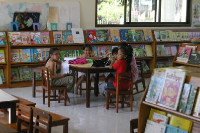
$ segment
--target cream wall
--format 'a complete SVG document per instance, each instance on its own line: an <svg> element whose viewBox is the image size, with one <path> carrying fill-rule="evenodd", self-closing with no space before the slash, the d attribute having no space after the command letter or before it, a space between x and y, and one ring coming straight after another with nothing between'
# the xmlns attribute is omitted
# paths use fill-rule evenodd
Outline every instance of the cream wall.
<svg viewBox="0 0 200 133"><path fill-rule="evenodd" d="M77 1L81 4L80 5L81 10L80 8L81 14L80 12L81 18L81 28L86 29L95 29L93 28L98 29L96 28L95 27L95 0L2 0L0 1L5 1L22 2L39 2L56 1ZM193 0L193 4L200 4L200 0ZM142 27L133 27L136 29L145 29ZM149 27L152 29L160 29L157 27ZM174 27L166 27L169 29L174 29ZM184 29L188 29L191 27L186 28L185 26ZM123 28L121 27L114 27L117 28ZM160 28L163 29L165 29L165 27ZM181 27L177 27L178 30ZM107 27L102 27L105 28ZM126 27L129 28L131 27ZM147 28L149 28L148 26Z"/></svg>

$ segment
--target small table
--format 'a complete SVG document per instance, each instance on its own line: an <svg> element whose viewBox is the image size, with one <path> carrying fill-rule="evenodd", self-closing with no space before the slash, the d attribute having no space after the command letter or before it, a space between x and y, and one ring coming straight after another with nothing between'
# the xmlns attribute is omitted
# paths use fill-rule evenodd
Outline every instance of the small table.
<svg viewBox="0 0 200 133"><path fill-rule="evenodd" d="M17 133L19 132L15 130L8 126L4 124L0 123L0 129L1 131L0 132L5 133Z"/></svg>
<svg viewBox="0 0 200 133"><path fill-rule="evenodd" d="M10 108L9 115L9 123L15 123L17 119L16 114L16 104L18 101L18 99L9 94L2 90L0 90L0 109L9 108Z"/></svg>
<svg viewBox="0 0 200 133"><path fill-rule="evenodd" d="M104 67L90 67L93 65L90 63L86 64L78 65L69 65L69 70L82 72L85 73L86 73L86 107L89 108L90 106L90 91L89 89L91 84L90 81L90 73L96 73L96 75L94 89L95 96L98 96L98 92L99 88L98 90L99 77L99 73L104 72L114 72L114 70L113 69L109 69L109 67L108 66Z"/></svg>

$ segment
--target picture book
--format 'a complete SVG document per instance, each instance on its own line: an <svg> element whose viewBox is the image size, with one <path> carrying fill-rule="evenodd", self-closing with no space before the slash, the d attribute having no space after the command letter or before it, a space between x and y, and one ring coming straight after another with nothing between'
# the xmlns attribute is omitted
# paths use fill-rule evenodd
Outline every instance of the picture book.
<svg viewBox="0 0 200 133"><path fill-rule="evenodd" d="M23 62L31 62L31 53L30 49L22 49L22 58Z"/></svg>
<svg viewBox="0 0 200 133"><path fill-rule="evenodd" d="M174 46L169 47L171 48L171 52L172 56L175 56L177 52L177 48L178 47Z"/></svg>
<svg viewBox="0 0 200 133"><path fill-rule="evenodd" d="M8 32L9 36L10 45L21 45L21 36L20 32Z"/></svg>
<svg viewBox="0 0 200 133"><path fill-rule="evenodd" d="M62 44L67 44L67 40L66 31L62 31Z"/></svg>
<svg viewBox="0 0 200 133"><path fill-rule="evenodd" d="M149 116L148 120L152 120L152 119L154 112L155 112L162 115L166 116L166 112L161 111L153 108L151 108L149 115Z"/></svg>
<svg viewBox="0 0 200 133"><path fill-rule="evenodd" d="M143 67L143 73L147 73L151 70L150 69L146 62L144 61L146 60L142 60L141 62ZM138 71L139 71L139 70L138 69Z"/></svg>
<svg viewBox="0 0 200 133"><path fill-rule="evenodd" d="M72 33L72 31L66 31L66 35L67 43L68 44L74 43Z"/></svg>
<svg viewBox="0 0 200 133"><path fill-rule="evenodd" d="M37 49L33 49L33 62L37 62L38 60Z"/></svg>
<svg viewBox="0 0 200 133"><path fill-rule="evenodd" d="M165 47L165 52L166 56L171 56L172 55L171 52L171 47Z"/></svg>
<svg viewBox="0 0 200 133"><path fill-rule="evenodd" d="M43 61L42 56L42 49L37 49L37 61Z"/></svg>
<svg viewBox="0 0 200 133"><path fill-rule="evenodd" d="M196 102L194 108L193 116L200 118L200 90L196 99Z"/></svg>
<svg viewBox="0 0 200 133"><path fill-rule="evenodd" d="M33 32L29 33L31 34L31 44L41 44L41 36L40 32Z"/></svg>
<svg viewBox="0 0 200 133"><path fill-rule="evenodd" d="M17 68L11 68L11 82L14 82L19 81L19 72Z"/></svg>
<svg viewBox="0 0 200 133"><path fill-rule="evenodd" d="M151 45L145 45L145 49L147 56L153 56L152 49Z"/></svg>
<svg viewBox="0 0 200 133"><path fill-rule="evenodd" d="M155 30L154 33L154 34L156 41L160 41L160 31Z"/></svg>
<svg viewBox="0 0 200 133"><path fill-rule="evenodd" d="M170 119L165 115L164 115L154 112L151 120L154 122L165 125L168 123L168 119Z"/></svg>
<svg viewBox="0 0 200 133"><path fill-rule="evenodd" d="M156 77L152 76L151 79L149 86L148 91L146 95L145 101L148 102L156 104L160 94L161 88L162 90L163 78L159 77Z"/></svg>
<svg viewBox="0 0 200 133"><path fill-rule="evenodd" d="M152 38L152 34L151 29L143 29L145 41L152 41L153 39Z"/></svg>
<svg viewBox="0 0 200 133"><path fill-rule="evenodd" d="M109 29L105 29L106 38L105 42L111 42L111 38L110 31Z"/></svg>
<svg viewBox="0 0 200 133"><path fill-rule="evenodd" d="M157 45L157 56L166 56L165 52L165 48L164 45Z"/></svg>
<svg viewBox="0 0 200 133"><path fill-rule="evenodd" d="M141 30L137 31L136 30L137 37L137 41L145 41L144 36L144 35L143 31L139 31Z"/></svg>
<svg viewBox="0 0 200 133"><path fill-rule="evenodd" d="M97 43L97 39L96 30L94 29L88 29L87 31L86 29L87 39L88 39L88 43Z"/></svg>
<svg viewBox="0 0 200 133"><path fill-rule="evenodd" d="M5 54L3 49L1 49L0 52L0 63L5 63L6 62L5 59Z"/></svg>
<svg viewBox="0 0 200 133"><path fill-rule="evenodd" d="M137 41L137 34L135 30L134 29L130 29L128 30L127 31L126 36L127 42L133 42Z"/></svg>
<svg viewBox="0 0 200 133"><path fill-rule="evenodd" d="M175 32L176 34L176 41L181 41L180 32Z"/></svg>
<svg viewBox="0 0 200 133"><path fill-rule="evenodd" d="M71 28L72 32L74 43L84 43L84 36L82 28L72 28L72 30Z"/></svg>
<svg viewBox="0 0 200 133"><path fill-rule="evenodd" d="M31 62L34 62L33 55L33 49L30 49L30 52Z"/></svg>
<svg viewBox="0 0 200 133"><path fill-rule="evenodd" d="M163 41L168 41L168 37L167 39L168 35L166 30L164 30L162 31L161 29L160 34L160 40Z"/></svg>
<svg viewBox="0 0 200 133"><path fill-rule="evenodd" d="M40 33L41 35L41 43L44 44L50 44L50 41L49 32L42 32Z"/></svg>
<svg viewBox="0 0 200 133"><path fill-rule="evenodd" d="M168 69L167 67L165 74L164 81L163 85L162 90L159 97L159 103L157 103L161 106L165 106L163 107L169 108L173 110L176 110L179 102L180 94L182 90L183 82L184 84L186 72L182 71L178 71L175 69Z"/></svg>
<svg viewBox="0 0 200 133"><path fill-rule="evenodd" d="M0 45L7 45L6 39L6 35L5 32L0 32Z"/></svg>
<svg viewBox="0 0 200 133"><path fill-rule="evenodd" d="M94 56L98 56L98 53L97 46L92 46L92 51L94 55Z"/></svg>
<svg viewBox="0 0 200 133"><path fill-rule="evenodd" d="M165 133L165 131L166 125L156 123L152 121L148 120L147 121L145 129L145 132L143 133Z"/></svg>
<svg viewBox="0 0 200 133"><path fill-rule="evenodd" d="M23 45L30 45L31 44L30 41L31 43L30 32L21 32L21 40L22 38L21 43Z"/></svg>
<svg viewBox="0 0 200 133"><path fill-rule="evenodd" d="M186 47L179 47L179 50L177 56L177 60L176 61L187 63L188 63L188 62L192 48Z"/></svg>
<svg viewBox="0 0 200 133"><path fill-rule="evenodd" d="M167 31L167 35L168 41L172 41L172 30L165 30Z"/></svg>
<svg viewBox="0 0 200 133"><path fill-rule="evenodd" d="M41 48L42 52L42 61L46 61L46 52L44 47L42 50Z"/></svg>
<svg viewBox="0 0 200 133"><path fill-rule="evenodd" d="M194 53L196 54L191 54L189 60L188 64L189 63L199 65L200 65L200 54L198 53Z"/></svg>
<svg viewBox="0 0 200 133"><path fill-rule="evenodd" d="M165 133L188 133L188 132L177 127L172 126L167 124L166 128Z"/></svg>
<svg viewBox="0 0 200 133"><path fill-rule="evenodd" d="M184 46L186 47L192 48L191 54L197 53L196 52L197 46L193 46L188 45Z"/></svg>
<svg viewBox="0 0 200 133"><path fill-rule="evenodd" d="M46 55L46 59L44 60L47 60L49 56L49 52L50 48L45 48Z"/></svg>
<svg viewBox="0 0 200 133"><path fill-rule="evenodd" d="M188 132L190 132L192 127L193 122L187 119L182 118L174 115L171 115L169 122L169 125L176 127L180 127L179 128Z"/></svg>
<svg viewBox="0 0 200 133"><path fill-rule="evenodd" d="M98 56L100 57L104 57L107 53L111 52L111 46L98 46Z"/></svg>
<svg viewBox="0 0 200 133"><path fill-rule="evenodd" d="M62 31L53 31L54 40L54 44L62 44Z"/></svg>
<svg viewBox="0 0 200 133"><path fill-rule="evenodd" d="M145 48L141 47L133 47L133 56L138 57L142 57L146 56L146 53Z"/></svg>
<svg viewBox="0 0 200 133"><path fill-rule="evenodd" d="M107 42L108 40L108 35L106 33L107 30L96 30L97 40L97 42Z"/></svg>
<svg viewBox="0 0 200 133"><path fill-rule="evenodd" d="M41 71L41 67L42 66L33 68L33 71L37 71L39 72L35 72L35 79L37 80L41 80L42 76L41 72L38 71Z"/></svg>
<svg viewBox="0 0 200 133"><path fill-rule="evenodd" d="M128 41L126 37L128 36L126 35L128 31L128 29L119 29L121 42L125 42Z"/></svg>
<svg viewBox="0 0 200 133"><path fill-rule="evenodd" d="M11 49L10 54L11 58L10 61L13 62L20 62L19 51L19 49Z"/></svg>
<svg viewBox="0 0 200 133"><path fill-rule="evenodd" d="M4 82L5 82L4 70L2 69L0 69L0 75L3 83Z"/></svg>
<svg viewBox="0 0 200 133"><path fill-rule="evenodd" d="M20 80L23 81L28 81L32 80L31 75L33 74L30 72L30 68L28 68L20 67L19 70L20 76Z"/></svg>
<svg viewBox="0 0 200 133"><path fill-rule="evenodd" d="M119 29L110 29L110 33L111 41L114 42L120 42L121 40L120 41L120 36Z"/></svg>
<svg viewBox="0 0 200 133"><path fill-rule="evenodd" d="M178 111L182 113L184 113L185 112L188 99L191 86L190 84L185 83L183 89L183 91L182 91L179 103L178 107Z"/></svg>
<svg viewBox="0 0 200 133"><path fill-rule="evenodd" d="M22 49L18 49L19 51L19 61L22 62L23 62L22 53Z"/></svg>

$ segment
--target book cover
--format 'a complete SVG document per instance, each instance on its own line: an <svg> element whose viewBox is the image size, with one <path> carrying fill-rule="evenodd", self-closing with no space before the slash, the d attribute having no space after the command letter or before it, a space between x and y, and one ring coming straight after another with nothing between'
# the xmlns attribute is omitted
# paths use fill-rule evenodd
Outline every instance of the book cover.
<svg viewBox="0 0 200 133"><path fill-rule="evenodd" d="M152 38L152 34L151 29L143 29L145 41L152 41L153 39Z"/></svg>
<svg viewBox="0 0 200 133"><path fill-rule="evenodd" d="M193 116L200 118L200 90L198 93L197 99L196 97L196 102L194 108Z"/></svg>
<svg viewBox="0 0 200 133"><path fill-rule="evenodd" d="M147 120L146 127L145 128L145 132L143 133L165 133L165 131L166 125L159 124L149 120Z"/></svg>
<svg viewBox="0 0 200 133"><path fill-rule="evenodd" d="M40 65L39 67L37 67L33 68L33 71L38 71L36 72L35 73L35 80L41 80L42 76L41 72L40 72L42 68Z"/></svg>
<svg viewBox="0 0 200 133"><path fill-rule="evenodd" d="M133 42L137 41L137 34L135 30L133 29L129 29L131 30L127 30L126 36L127 42Z"/></svg>
<svg viewBox="0 0 200 133"><path fill-rule="evenodd" d="M94 29L90 29L86 30L86 31L88 42L89 43L97 43L97 41L96 30Z"/></svg>
<svg viewBox="0 0 200 133"><path fill-rule="evenodd" d="M41 48L42 52L42 61L46 61L46 52L44 47L42 50Z"/></svg>
<svg viewBox="0 0 200 133"><path fill-rule="evenodd" d="M167 68L165 73L164 82L162 88L159 98L158 102L159 101L158 105L163 106L170 109L175 110L176 110L179 102L180 94L181 93L183 84L185 80L185 75L187 74L183 71L178 71L175 69L169 69Z"/></svg>
<svg viewBox="0 0 200 133"><path fill-rule="evenodd" d="M42 49L37 49L37 61L43 61L42 56Z"/></svg>
<svg viewBox="0 0 200 133"><path fill-rule="evenodd" d="M154 112L151 120L154 122L165 125L168 123L168 119L169 119L167 116Z"/></svg>
<svg viewBox="0 0 200 133"><path fill-rule="evenodd" d="M33 61L36 62L38 61L37 50L38 49L33 49Z"/></svg>
<svg viewBox="0 0 200 133"><path fill-rule="evenodd" d="M97 46L93 46L92 49L92 53L93 51L94 56L98 56L98 53Z"/></svg>
<svg viewBox="0 0 200 133"><path fill-rule="evenodd" d="M158 98L160 94L161 88L162 90L163 78L159 77L156 77L152 76L151 79L148 89L148 91L146 95L145 101L148 102L155 104L157 103Z"/></svg>
<svg viewBox="0 0 200 133"><path fill-rule="evenodd" d="M167 31L167 35L168 41L172 41L172 30L165 30Z"/></svg>
<svg viewBox="0 0 200 133"><path fill-rule="evenodd" d="M138 57L142 57L147 56L146 50L145 49L145 45L132 45L133 51L133 56Z"/></svg>
<svg viewBox="0 0 200 133"><path fill-rule="evenodd" d="M67 44L67 40L66 31L62 31L62 44Z"/></svg>
<svg viewBox="0 0 200 133"><path fill-rule="evenodd" d="M186 45L185 47L188 47L192 49L191 54L197 53L196 52L197 46Z"/></svg>
<svg viewBox="0 0 200 133"><path fill-rule="evenodd" d="M74 42L72 34L72 31L66 31L67 44L75 43Z"/></svg>
<svg viewBox="0 0 200 133"><path fill-rule="evenodd" d="M127 35L126 37L127 31L129 29L119 29L120 34L120 38L121 42L126 42L127 41L127 37L126 39Z"/></svg>
<svg viewBox="0 0 200 133"><path fill-rule="evenodd" d="M188 133L188 132L177 127L172 126L167 124L165 133Z"/></svg>
<svg viewBox="0 0 200 133"><path fill-rule="evenodd" d="M143 67L143 73L147 73L151 70L150 69L146 62L144 61L146 60L142 60L141 62Z"/></svg>
<svg viewBox="0 0 200 133"><path fill-rule="evenodd" d="M188 99L191 86L190 84L185 83L183 89L180 99L178 107L178 111L182 113L184 113L185 112Z"/></svg>
<svg viewBox="0 0 200 133"><path fill-rule="evenodd" d="M71 28L72 32L74 43L84 43L84 36L82 28L72 28L72 30Z"/></svg>
<svg viewBox="0 0 200 133"><path fill-rule="evenodd" d="M49 32L42 32L40 33L41 35L41 43L44 44L50 44L50 41Z"/></svg>
<svg viewBox="0 0 200 133"><path fill-rule="evenodd" d="M98 56L100 57L104 57L107 53L111 52L111 46L98 46Z"/></svg>
<svg viewBox="0 0 200 133"><path fill-rule="evenodd" d="M192 127L193 122L187 119L182 118L174 115L171 115L169 122L169 125L176 127L180 127L179 128L188 132L190 132Z"/></svg>
<svg viewBox="0 0 200 133"><path fill-rule="evenodd" d="M177 56L177 60L176 61L187 63L188 63L192 48L186 47L179 47L179 50Z"/></svg>
<svg viewBox="0 0 200 133"><path fill-rule="evenodd" d="M172 56L175 56L177 52L177 47L175 46L171 46L171 52Z"/></svg>
<svg viewBox="0 0 200 133"><path fill-rule="evenodd" d="M10 45L21 45L21 36L20 32L8 32L9 36Z"/></svg>
<svg viewBox="0 0 200 133"><path fill-rule="evenodd" d="M31 44L41 44L41 36L40 32L33 32L29 33L31 34Z"/></svg>
<svg viewBox="0 0 200 133"><path fill-rule="evenodd" d="M30 49L30 52L31 62L34 62L33 53L33 49Z"/></svg>
<svg viewBox="0 0 200 133"><path fill-rule="evenodd" d="M153 56L152 49L151 45L145 45L145 49L147 56Z"/></svg>
<svg viewBox="0 0 200 133"><path fill-rule="evenodd" d="M165 50L166 56L171 56L172 55L171 51L171 47L165 47Z"/></svg>
<svg viewBox="0 0 200 133"><path fill-rule="evenodd" d="M20 62L19 51L19 49L11 49L10 53L11 59L10 61L13 62Z"/></svg>
<svg viewBox="0 0 200 133"><path fill-rule="evenodd" d="M32 80L31 75L33 74L30 72L30 68L28 68L20 67L19 70L20 76L20 80L23 81L28 81Z"/></svg>
<svg viewBox="0 0 200 133"><path fill-rule="evenodd" d="M160 41L160 31L155 30L154 33L154 34L156 41Z"/></svg>
<svg viewBox="0 0 200 133"><path fill-rule="evenodd" d="M120 42L121 40L120 41L120 36L119 29L110 29L110 33L111 41L114 42Z"/></svg>
<svg viewBox="0 0 200 133"><path fill-rule="evenodd" d="M160 40L163 41L168 41L168 37L167 39L168 35L166 30L164 30L162 31L161 29L160 34Z"/></svg>
<svg viewBox="0 0 200 133"><path fill-rule="evenodd" d="M149 115L149 116L148 120L152 120L153 114L155 112L159 114L164 115L166 116L166 112L161 111L153 108L151 108Z"/></svg>
<svg viewBox="0 0 200 133"><path fill-rule="evenodd" d="M54 44L62 44L62 31L53 31L54 40Z"/></svg>
<svg viewBox="0 0 200 133"><path fill-rule="evenodd" d="M137 41L145 41L144 36L144 35L143 31L136 31L137 37Z"/></svg>
<svg viewBox="0 0 200 133"><path fill-rule="evenodd" d="M166 54L165 53L165 49L164 45L157 45L157 56L165 56Z"/></svg>
<svg viewBox="0 0 200 133"><path fill-rule="evenodd" d="M196 54L191 54L189 60L188 64L189 63L199 65L200 65L200 54L198 53L194 53Z"/></svg>
<svg viewBox="0 0 200 133"><path fill-rule="evenodd" d="M46 61L49 57L49 52L50 48L45 48L46 54L46 59L45 59Z"/></svg>
<svg viewBox="0 0 200 133"><path fill-rule="evenodd" d="M107 39L108 37L106 33L106 30L96 30L97 40L97 42L107 42L109 40Z"/></svg>
<svg viewBox="0 0 200 133"><path fill-rule="evenodd" d="M19 51L19 61L22 62L23 62L22 53L22 49L18 49Z"/></svg>
<svg viewBox="0 0 200 133"><path fill-rule="evenodd" d="M31 53L30 49L22 49L22 58L23 62L31 62Z"/></svg>
<svg viewBox="0 0 200 133"><path fill-rule="evenodd" d="M5 82L4 70L2 69L0 69L0 75L3 83L4 82Z"/></svg>
<svg viewBox="0 0 200 133"><path fill-rule="evenodd" d="M109 29L105 29L106 38L105 42L111 42L111 38L110 31Z"/></svg>
<svg viewBox="0 0 200 133"><path fill-rule="evenodd" d="M11 82L14 82L19 81L19 72L17 68L11 68Z"/></svg>
<svg viewBox="0 0 200 133"><path fill-rule="evenodd" d="M6 39L6 35L5 32L0 32L0 45L7 45Z"/></svg>
<svg viewBox="0 0 200 133"><path fill-rule="evenodd" d="M21 43L23 45L30 45L31 44L30 41L31 43L30 32L21 32L21 40L22 38Z"/></svg>
<svg viewBox="0 0 200 133"><path fill-rule="evenodd" d="M0 63L5 63L5 54L3 49L1 50L0 51Z"/></svg>
<svg viewBox="0 0 200 133"><path fill-rule="evenodd" d="M65 57L67 57L67 51L65 50L60 50L60 56L61 54L60 59L60 60L64 60Z"/></svg>

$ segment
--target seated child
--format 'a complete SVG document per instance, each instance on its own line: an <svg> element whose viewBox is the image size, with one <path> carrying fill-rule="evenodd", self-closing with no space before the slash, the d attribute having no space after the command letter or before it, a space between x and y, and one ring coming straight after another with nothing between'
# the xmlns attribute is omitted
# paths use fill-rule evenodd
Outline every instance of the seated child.
<svg viewBox="0 0 200 133"><path fill-rule="evenodd" d="M51 86L66 86L68 91L69 92L73 92L74 84L74 76L69 75L68 73L61 75L57 75L58 66L62 65L61 64L60 57L60 50L56 47L51 47L49 53L49 57L46 61L45 67L47 67L50 71L51 73L50 77L51 75ZM60 95L60 96L64 96L62 91Z"/></svg>

